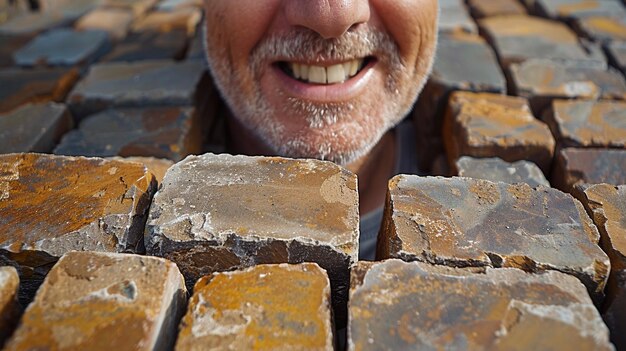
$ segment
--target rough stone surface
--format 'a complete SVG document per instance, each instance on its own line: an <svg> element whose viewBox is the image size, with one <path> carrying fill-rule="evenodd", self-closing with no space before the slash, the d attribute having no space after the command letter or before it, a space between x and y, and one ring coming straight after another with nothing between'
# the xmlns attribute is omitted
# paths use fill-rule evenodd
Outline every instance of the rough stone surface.
<svg viewBox="0 0 626 351"><path fill-rule="evenodd" d="M535 10L541 15L555 19L573 19L590 17L595 16L606 16L617 17L626 16L626 11L623 6L617 1L593 0L536 0Z"/></svg>
<svg viewBox="0 0 626 351"><path fill-rule="evenodd" d="M619 69L626 78L626 41L620 42L615 41L610 43L606 47L606 51L609 58L611 64L615 67Z"/></svg>
<svg viewBox="0 0 626 351"><path fill-rule="evenodd" d="M168 350L173 346L176 335L177 324L185 310L186 292L183 278L175 264L164 259L136 255L89 252L71 252L62 257L51 270L32 303L26 311L17 330L7 345L7 350Z"/></svg>
<svg viewBox="0 0 626 351"><path fill-rule="evenodd" d="M154 176L157 182L161 184L166 172L174 163L174 162L168 159L162 159L151 157L121 157L115 156L108 159L119 161L131 162L142 163Z"/></svg>
<svg viewBox="0 0 626 351"><path fill-rule="evenodd" d="M133 13L127 9L117 8L97 8L80 18L80 20L76 23L75 28L79 30L101 30L107 32L112 40L121 40L126 36L133 20Z"/></svg>
<svg viewBox="0 0 626 351"><path fill-rule="evenodd" d="M576 27L582 34L595 41L600 42L626 41L626 11L623 11L625 17L589 17L580 19L576 21Z"/></svg>
<svg viewBox="0 0 626 351"><path fill-rule="evenodd" d="M619 349L624 349L626 345L626 336L623 332L626 327L626 279L626 186L616 186L605 184L576 187L575 194L581 201L599 229L601 236L601 243L604 250L608 255L611 261L611 270L606 291L607 295L604 306L604 317L611 331L611 339Z"/></svg>
<svg viewBox="0 0 626 351"><path fill-rule="evenodd" d="M14 53L14 59L17 64L23 66L34 66L38 65L49 66L65 66L84 65L89 64L97 59L109 50L108 36L106 32L93 30L79 31L75 31L63 28L46 32L37 37L27 45Z"/></svg>
<svg viewBox="0 0 626 351"><path fill-rule="evenodd" d="M521 160L526 160L534 162L545 172L550 172L555 143L549 128L546 124L534 118L527 103L526 99L508 96L486 93L456 92L451 95L444 123L444 141L450 165L454 167L455 162L462 156L487 157L498 157L509 162Z"/></svg>
<svg viewBox="0 0 626 351"><path fill-rule="evenodd" d="M26 103L49 102L49 101L62 102L78 78L78 71L74 69L57 68L53 69L36 69L26 70L12 68L0 70L0 108L0 113L6 113Z"/></svg>
<svg viewBox="0 0 626 351"><path fill-rule="evenodd" d="M201 278L196 284L187 312L182 322L175 350L269 350L273 349L306 350L333 350L333 337L330 307L330 285L324 270L314 263L305 263L297 265L260 265L241 271L218 273Z"/></svg>
<svg viewBox="0 0 626 351"><path fill-rule="evenodd" d="M169 169L151 207L146 230L146 248L148 253L164 257L176 262L185 276L188 286L202 276L215 272L268 263L288 263L315 262L328 271L333 289L333 301L336 319L345 323L347 292L350 265L358 259L358 201L356 175L332 163L322 161L206 154L201 156L190 156Z"/></svg>
<svg viewBox="0 0 626 351"><path fill-rule="evenodd" d="M194 105L201 105L200 99L204 97L203 90L204 85L208 83L204 63L197 61L177 62L166 60L153 60L129 63L105 63L92 66L86 78L79 82L67 99L74 117L81 118L111 107L177 106Z"/></svg>
<svg viewBox="0 0 626 351"><path fill-rule="evenodd" d="M353 269L350 296L350 319L348 345L348 350L398 350L402 349L447 350L614 350L608 339L608 331L582 285L574 278L558 272L547 272L543 274L529 274L516 269L487 269L482 273L414 262L408 263L397 260L390 260L382 262L368 263L361 262Z"/></svg>
<svg viewBox="0 0 626 351"><path fill-rule="evenodd" d="M580 203L569 195L552 188L538 187L534 189L523 183L514 185L467 178L424 177L400 175L390 179L389 189L383 222L378 242L377 259L399 258L409 261L420 261L436 264L460 267L472 266L511 267L533 272L552 270L560 271L577 277L585 284L597 304L601 301L610 266L608 256L598 247L599 233Z"/></svg>
<svg viewBox="0 0 626 351"><path fill-rule="evenodd" d="M187 49L187 33L182 30L173 30L165 33L153 31L148 31L130 34L99 62L131 62L148 60L171 59L182 59Z"/></svg>
<svg viewBox="0 0 626 351"><path fill-rule="evenodd" d="M496 51L503 66L507 67L512 64L522 62L528 59L548 59L559 63L581 67L588 67L602 69L606 69L606 62L601 53L597 52L588 53L580 43L575 33L562 23L529 16L497 16L480 20L479 25Z"/></svg>
<svg viewBox="0 0 626 351"><path fill-rule="evenodd" d="M528 98L531 102L531 106L538 116L545 108L550 106L552 100L556 98L576 98L597 99L595 98L626 100L626 83L623 77L613 69L603 70L567 67L559 64L544 60L529 60L523 63L511 65L511 78L514 94L520 96Z"/></svg>
<svg viewBox="0 0 626 351"><path fill-rule="evenodd" d="M65 105L54 103L43 103L39 104L26 104L8 113L0 114L0 154L6 153L23 152L51 152L54 147L64 133L72 128L72 119Z"/></svg>
<svg viewBox="0 0 626 351"><path fill-rule="evenodd" d="M148 31L157 31L162 33L174 30L184 30L190 37L194 35L202 17L202 11L193 7L189 7L173 11L155 11L150 13L145 17L137 21L133 26L133 31L139 32Z"/></svg>
<svg viewBox="0 0 626 351"><path fill-rule="evenodd" d="M470 16L462 0L440 0L438 1L440 9L438 24L438 31L441 33L452 33L456 32L475 33L479 33L476 25Z"/></svg>
<svg viewBox="0 0 626 351"><path fill-rule="evenodd" d="M551 186L538 166L531 162L523 160L512 163L506 162L499 158L476 158L464 156L457 160L455 164L458 171L457 176L481 179L497 182L503 182L511 184L518 183L525 183L533 187L541 185L547 187Z"/></svg>
<svg viewBox="0 0 626 351"><path fill-rule="evenodd" d="M20 307L17 299L19 283L19 277L14 267L8 266L1 266L0 269L0 349L12 333L18 322L21 312L21 307Z"/></svg>
<svg viewBox="0 0 626 351"><path fill-rule="evenodd" d="M110 109L91 116L82 121L79 128L66 134L53 152L57 154L76 156L96 156L100 157L115 156L142 156L164 158L178 161L190 154L200 153L202 146L201 130L198 116L192 107L155 107L149 108Z"/></svg>
<svg viewBox="0 0 626 351"><path fill-rule="evenodd" d="M504 15L522 15L526 14L526 9L521 3L516 0L469 0L468 3L472 15L476 18L480 18Z"/></svg>
<svg viewBox="0 0 626 351"><path fill-rule="evenodd" d="M466 35L457 33L453 35L444 35L439 37L437 55L431 75L419 97L414 109L416 126L419 157L423 164L420 165L423 170L429 168L437 149L443 153L443 146L441 142L441 130L444 113L449 95L454 90L465 90L479 92L506 93L506 81L493 52L483 39L474 35ZM461 51L464 55L458 55Z"/></svg>
<svg viewBox="0 0 626 351"><path fill-rule="evenodd" d="M626 165L626 150L614 149L566 148L559 152L555 158L555 169L553 170L551 182L554 186L565 191L570 191L573 185L580 182L593 184L606 183L616 185L626 184L626 172L624 172L624 165Z"/></svg>
<svg viewBox="0 0 626 351"><path fill-rule="evenodd" d="M65 253L71 251L141 252L143 248L143 229L151 197L157 188L153 177L142 164L97 159L65 157L39 154L9 154L0 156L0 264L7 264L17 267L22 281L20 297L22 301L28 301L52 265Z"/></svg>
<svg viewBox="0 0 626 351"><path fill-rule="evenodd" d="M556 138L560 147L599 147L626 148L626 102L620 101L596 101L574 100L554 100L551 113L546 113L544 117Z"/></svg>

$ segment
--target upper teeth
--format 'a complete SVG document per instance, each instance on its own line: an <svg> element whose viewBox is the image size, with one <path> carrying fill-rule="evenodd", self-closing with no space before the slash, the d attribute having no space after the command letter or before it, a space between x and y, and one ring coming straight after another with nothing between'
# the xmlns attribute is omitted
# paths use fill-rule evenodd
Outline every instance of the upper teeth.
<svg viewBox="0 0 626 351"><path fill-rule="evenodd" d="M363 62L363 59L358 59L326 67L293 63L289 64L295 78L313 83L322 84L328 84L341 83L357 74Z"/></svg>

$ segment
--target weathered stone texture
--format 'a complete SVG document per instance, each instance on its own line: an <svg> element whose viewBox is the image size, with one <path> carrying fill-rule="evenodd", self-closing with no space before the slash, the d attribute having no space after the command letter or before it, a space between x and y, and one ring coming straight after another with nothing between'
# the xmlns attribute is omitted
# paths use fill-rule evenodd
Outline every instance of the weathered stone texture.
<svg viewBox="0 0 626 351"><path fill-rule="evenodd" d="M6 153L23 152L51 152L54 147L64 133L72 128L72 118L67 109L64 105L55 103L43 103L41 104L27 104L8 113L0 114L0 154Z"/></svg>
<svg viewBox="0 0 626 351"><path fill-rule="evenodd" d="M200 106L205 96L203 89L208 82L204 64L198 61L176 62L168 60L152 60L147 61L128 63L108 63L93 65L86 77L78 83L68 98L68 103L75 117L80 118L113 107L179 106L192 105Z"/></svg>
<svg viewBox="0 0 626 351"><path fill-rule="evenodd" d="M575 194L581 201L599 229L601 236L601 244L611 261L611 270L606 291L607 295L604 306L604 318L611 330L611 338L619 350L626 347L626 335L623 331L626 327L626 206L626 186L622 185L618 187L606 184L598 184L600 185L576 186Z"/></svg>
<svg viewBox="0 0 626 351"><path fill-rule="evenodd" d="M551 183L556 187L565 191L570 191L573 185L580 183L586 183L593 184L606 183L616 185L626 184L626 172L624 172L624 165L626 165L626 150L614 149L565 148L559 152L555 158L555 165L552 175Z"/></svg>
<svg viewBox="0 0 626 351"><path fill-rule="evenodd" d="M506 162L499 158L476 158L465 156L458 158L455 164L458 171L457 176L481 179L497 182L499 181L511 184L518 183L525 183L532 187L541 185L546 187L550 186L543 173L537 165L531 162L523 160L512 163Z"/></svg>
<svg viewBox="0 0 626 351"><path fill-rule="evenodd" d="M75 25L76 30L99 30L107 32L112 40L121 40L127 35L133 20L133 13L129 10L121 8L97 8L80 18Z"/></svg>
<svg viewBox="0 0 626 351"><path fill-rule="evenodd" d="M377 259L393 258L459 267L472 266L511 267L533 272L555 270L576 276L583 282L596 302L601 302L610 266L608 256L598 247L599 233L580 203L569 195L555 189L543 187L531 188L526 184L507 184L467 178L448 178L399 175L390 180L388 197L381 231L379 235Z"/></svg>
<svg viewBox="0 0 626 351"><path fill-rule="evenodd" d="M543 116L555 136L560 147L595 147L626 148L626 102L620 101L596 101L574 100L554 100L551 111Z"/></svg>
<svg viewBox="0 0 626 351"><path fill-rule="evenodd" d="M110 109L91 116L82 121L79 128L66 134L53 152L57 154L77 156L97 156L101 157L114 156L142 156L164 158L178 161L190 154L200 153L202 146L202 138L199 117L192 107L156 107L149 108Z"/></svg>
<svg viewBox="0 0 626 351"><path fill-rule="evenodd" d="M526 9L521 3L516 0L469 0L468 3L472 15L476 18L480 18L504 15L522 15L526 14Z"/></svg>
<svg viewBox="0 0 626 351"><path fill-rule="evenodd" d="M591 0L537 0L535 3L535 10L541 15L555 19L570 19L583 18L595 16L610 16L615 17L626 16L626 11L622 5L617 1Z"/></svg>
<svg viewBox="0 0 626 351"><path fill-rule="evenodd" d="M23 66L34 66L38 65L49 66L63 66L86 65L96 60L110 49L107 32L91 30L81 31L75 31L63 28L46 32L40 35L23 48L15 52L14 59L17 64Z"/></svg>
<svg viewBox="0 0 626 351"><path fill-rule="evenodd" d="M62 257L51 270L33 302L26 311L17 330L7 345L7 350L165 350L172 349L176 335L177 324L185 310L186 292L183 278L175 264L164 259L136 255L89 252L71 252Z"/></svg>
<svg viewBox="0 0 626 351"><path fill-rule="evenodd" d="M449 162L452 168L460 156L489 157L498 157L509 162L521 160L526 160L534 162L545 172L549 172L551 165L555 143L549 128L546 124L534 118L531 112L526 99L515 97L486 93L454 92L449 99L448 108L444 122L443 135Z"/></svg>
<svg viewBox="0 0 626 351"><path fill-rule="evenodd" d="M606 69L606 61L601 53L593 51L589 53L580 44L578 37L566 25L562 23L529 16L497 16L480 20L479 25L496 51L503 66L507 67L512 64L522 62L528 59L548 59L559 63L581 67L588 67L602 69Z"/></svg>
<svg viewBox="0 0 626 351"><path fill-rule="evenodd" d="M73 19L61 13L49 12L27 12L14 17L3 23L0 23L0 34L19 35L35 35L44 31L69 25Z"/></svg>
<svg viewBox="0 0 626 351"><path fill-rule="evenodd" d="M8 112L26 103L49 102L49 101L62 102L78 78L78 71L74 69L57 68L53 69L35 69L29 70L12 68L0 70L0 108L0 113Z"/></svg>
<svg viewBox="0 0 626 351"><path fill-rule="evenodd" d="M361 262L353 269L350 296L350 315L348 345L348 350L398 350L402 349L435 350L614 350L609 340L607 328L588 296L583 285L574 278L558 272L548 272L541 274L529 274L516 269L487 269L481 272L430 265L416 262L406 263L396 259L382 262L368 263Z"/></svg>
<svg viewBox="0 0 626 351"><path fill-rule="evenodd" d="M306 263L297 265L260 265L241 271L218 273L202 278L196 283L187 313L182 321L176 347L177 351L192 350L279 350L333 350L333 336L330 307L330 285L324 270L314 263Z"/></svg>
<svg viewBox="0 0 626 351"><path fill-rule="evenodd" d="M19 277L14 267L8 266L0 266L0 349L12 333L19 320L21 309L17 300L19 283Z"/></svg>
<svg viewBox="0 0 626 351"><path fill-rule="evenodd" d="M155 11L150 13L145 17L137 21L133 26L133 31L137 32L152 31L157 31L163 33L175 30L184 30L190 37L194 35L202 17L202 11L193 7L189 7L173 11Z"/></svg>
<svg viewBox="0 0 626 351"><path fill-rule="evenodd" d="M143 250L143 233L145 220L152 195L155 191L156 183L153 177L142 164L96 159L65 157L37 154L11 154L0 156L0 264L10 264L18 268L22 282L20 299L28 301L52 265L65 253L73 250L80 251L132 252Z"/></svg>
<svg viewBox="0 0 626 351"><path fill-rule="evenodd" d="M604 70L568 67L563 65L545 60L529 60L523 63L511 65L511 80L514 94L530 99L532 109L540 116L542 111L551 104L552 100L559 98L566 99L572 98L595 99L599 98L610 99L626 100L626 80L614 69Z"/></svg>
<svg viewBox="0 0 626 351"><path fill-rule="evenodd" d="M147 60L183 59L187 46L187 33L182 30L173 30L165 33L160 32L150 31L129 34L121 43L117 44L113 50L103 58L100 62L131 62Z"/></svg>
<svg viewBox="0 0 626 351"><path fill-rule="evenodd" d="M153 174L156 180L160 184L161 184L167 170L175 163L168 159L162 159L151 157L120 157L116 156L114 157L110 157L109 159L118 161L133 162L144 164L148 171Z"/></svg>
<svg viewBox="0 0 626 351"><path fill-rule="evenodd" d="M332 163L321 161L205 154L201 156L190 156L170 168L152 204L146 230L146 248L148 253L164 257L176 262L185 276L188 286L201 277L210 273L266 263L288 263L315 262L328 271L333 289L333 302L337 318L345 322L345 307L350 265L358 259L358 201L356 175Z"/></svg>
<svg viewBox="0 0 626 351"><path fill-rule="evenodd" d="M582 34L595 41L607 43L614 41L626 41L626 11L624 17L589 17L580 19L576 21L576 27Z"/></svg>

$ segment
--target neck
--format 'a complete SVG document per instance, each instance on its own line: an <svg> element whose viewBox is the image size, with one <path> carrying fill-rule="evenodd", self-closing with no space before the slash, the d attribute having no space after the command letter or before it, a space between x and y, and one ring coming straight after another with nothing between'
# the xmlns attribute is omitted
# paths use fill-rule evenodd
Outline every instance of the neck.
<svg viewBox="0 0 626 351"><path fill-rule="evenodd" d="M356 174L358 178L359 194L359 214L364 215L382 206L385 200L388 180L393 174L396 155L395 135L393 131L388 131L368 154L345 166L349 170ZM237 154L268 156L275 156L276 154L267 144L251 133L235 118L228 116L229 141L228 149Z"/></svg>

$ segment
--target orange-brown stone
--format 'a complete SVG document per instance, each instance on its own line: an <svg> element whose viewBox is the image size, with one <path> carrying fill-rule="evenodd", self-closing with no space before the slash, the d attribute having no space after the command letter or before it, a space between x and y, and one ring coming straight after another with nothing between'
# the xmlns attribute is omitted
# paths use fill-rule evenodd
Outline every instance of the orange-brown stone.
<svg viewBox="0 0 626 351"><path fill-rule="evenodd" d="M80 18L74 27L78 30L101 30L107 32L113 40L122 40L127 35L133 20L133 14L131 10L123 8L96 8Z"/></svg>
<svg viewBox="0 0 626 351"><path fill-rule="evenodd" d="M202 278L196 283L187 313L182 321L176 347L177 351L192 350L276 350L280 349L299 350L333 350L333 335L330 308L330 284L324 270L314 263L306 263L295 265L260 265L241 271L214 274Z"/></svg>
<svg viewBox="0 0 626 351"><path fill-rule="evenodd" d="M472 15L476 18L480 18L505 15L523 15L527 13L523 5L519 2L515 0L469 0L468 4Z"/></svg>
<svg viewBox="0 0 626 351"><path fill-rule="evenodd" d="M592 17L582 18L577 21L577 27L581 33L596 41L606 43L613 42L626 41L626 17L594 16Z"/></svg>
<svg viewBox="0 0 626 351"><path fill-rule="evenodd" d="M15 268L10 266L1 266L0 269L0 349L13 331L18 322L21 312L17 297L18 295L19 279L18 274Z"/></svg>
<svg viewBox="0 0 626 351"><path fill-rule="evenodd" d="M191 37L195 34L197 27L202 17L202 11L193 7L189 7L171 11L155 11L150 13L146 16L136 22L133 26L132 30L136 32L152 31L167 32L174 30L185 30L188 36Z"/></svg>
<svg viewBox="0 0 626 351"><path fill-rule="evenodd" d="M175 264L161 258L124 254L85 252L72 252L63 256L52 269L38 292L34 301L25 312L17 329L7 344L6 350L141 350L172 349L175 340L177 325L184 311L186 292L183 278Z"/></svg>
<svg viewBox="0 0 626 351"><path fill-rule="evenodd" d="M405 263L399 260L389 260L381 262L360 262L352 271L350 298L350 318L348 332L348 350L598 350L613 350L608 335L608 330L581 283L571 276L554 271L541 274L529 274L517 269L462 269L437 266L416 262Z"/></svg>
<svg viewBox="0 0 626 351"><path fill-rule="evenodd" d="M118 161L133 162L144 164L150 173L152 173L159 184L161 183L167 171L174 163L173 161L166 159L160 159L152 157L143 157L137 156L135 157L111 157L110 159Z"/></svg>
<svg viewBox="0 0 626 351"><path fill-rule="evenodd" d="M143 233L145 220L152 195L156 189L156 181L142 164L91 158L80 158L35 154L10 154L0 156L0 263L8 263L18 267L22 281L21 294L22 301L28 301L47 272L60 256L70 251L134 252L143 250Z"/></svg>
<svg viewBox="0 0 626 351"><path fill-rule="evenodd" d="M599 233L579 201L555 189L539 186L533 189L526 184L511 184L459 177L448 178L399 175L390 180L386 207L378 242L377 259L400 258L404 260L459 267L511 267L533 272L556 270L575 276L583 282L596 302L601 303L610 265L609 259L598 245Z"/></svg>
<svg viewBox="0 0 626 351"><path fill-rule="evenodd" d="M532 161L536 164L545 172L549 172L551 165L555 143L549 128L546 124L534 118L526 99L501 95L485 93L456 92L451 95L445 117L443 131L445 144L449 162L453 169L460 156L487 157L498 157L509 162L524 160Z"/></svg>

